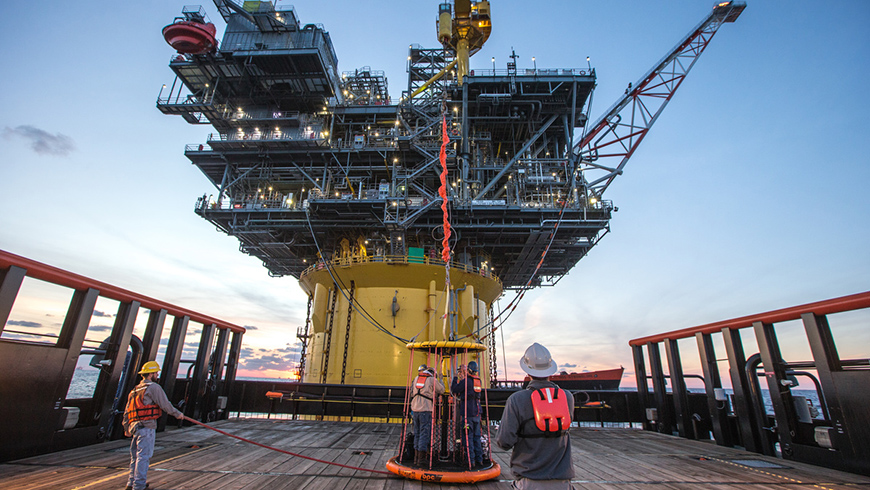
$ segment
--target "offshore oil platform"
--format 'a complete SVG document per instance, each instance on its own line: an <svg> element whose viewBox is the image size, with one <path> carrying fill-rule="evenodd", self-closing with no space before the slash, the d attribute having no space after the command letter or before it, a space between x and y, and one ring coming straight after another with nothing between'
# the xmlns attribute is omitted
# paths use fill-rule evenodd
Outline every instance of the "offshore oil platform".
<svg viewBox="0 0 870 490"><path fill-rule="evenodd" d="M302 383L237 379L244 327L0 250L0 397L17 401L0 407L0 478L3 488L114 487L127 470L118 414L143 362L162 359L164 391L197 423L218 421L225 430L258 433L257 449L218 442L199 431L170 431L154 455L164 466L155 484L190 487L243 486L298 485L358 486L360 472L384 472L340 463L382 461L399 438L401 452L387 464L390 472L419 480L464 482L501 476L509 454L487 447L489 466L466 472L449 399L441 396L430 455L439 461L413 465L405 458L408 399L412 386L401 374L414 352L428 354L427 364L447 371L476 358L490 387L496 380L492 331L504 320L492 312L492 301L504 292L555 284L607 231L613 205L602 198L721 25L736 20L745 5L721 2L594 123L588 124L588 102L596 82L593 69L518 69L513 61L505 70L471 70L467 58L479 49L491 30L489 3L457 0L438 9L438 49L409 48L409 83L400 100L391 100L384 75L366 68L340 74L328 34L319 25L301 25L292 9L278 10L269 2L214 1L228 25L221 44L201 7L187 8L163 33L176 51L169 64L179 78L159 96L158 108L194 124L212 124L217 131L207 142L187 146L186 155L209 177L218 192L201 197L196 212L241 242L241 250L261 258L271 274L296 276L310 298L307 324L298 333L306 350ZM578 477L607 487L635 483L672 486L678 474L683 485L781 485L784 478L794 484L844 488L867 483L870 473L868 359L841 358L827 316L870 309L870 291L643 337L630 342L638 391L588 390L577 396L572 431L595 443L574 462ZM17 330L15 308L29 279L65 288L71 299L57 335ZM812 361L785 359L775 326L802 321ZM697 340L706 393L690 393L679 342ZM75 396L69 391L81 357L88 357L98 376L92 392ZM500 417L513 388L484 389L486 428ZM101 299L118 305L109 337L95 339L92 318ZM298 461L310 457L275 447L319 452L326 461L351 470L319 469ZM290 457L266 462L261 473L244 467L273 448ZM798 377L813 380L819 411L796 389ZM189 324L198 326L199 348L185 356ZM725 392L719 364L727 360L733 395ZM141 339L133 331L142 310L149 310ZM765 379L773 413L765 408L760 379ZM368 479L367 486L393 486L389 479ZM804 463L850 471L857 475L814 469ZM711 438L717 445L680 440ZM757 343L743 345L751 328ZM646 429L616 432L619 426ZM606 467L609 481L597 481Z"/></svg>
<svg viewBox="0 0 870 490"><path fill-rule="evenodd" d="M303 349L299 372L303 383L398 386L407 384L408 342L467 340L487 345L475 356L487 384L497 379L494 330L500 324L492 304L506 291L516 291L518 299L526 289L556 284L607 233L614 206L602 194L623 167L719 27L738 18L746 4L726 1L718 6L595 123L590 123L588 102L597 82L594 68L518 69L515 54L505 69L471 70L468 60L490 36L492 18L488 1L457 0L439 5L436 24L437 48L410 45L407 60L408 81L399 100L391 98L385 73L366 67L341 72L329 33L319 24L302 24L293 8L278 9L269 1L214 0L227 28L219 43L202 7L185 7L181 17L164 29L165 40L177 50L169 64L177 79L159 93L157 108L193 124L211 124L215 130L204 143L187 145L185 154L215 186L214 194L200 197L195 212L238 241L242 252L259 258L272 276L294 276L309 298L307 323L296 332Z"/></svg>

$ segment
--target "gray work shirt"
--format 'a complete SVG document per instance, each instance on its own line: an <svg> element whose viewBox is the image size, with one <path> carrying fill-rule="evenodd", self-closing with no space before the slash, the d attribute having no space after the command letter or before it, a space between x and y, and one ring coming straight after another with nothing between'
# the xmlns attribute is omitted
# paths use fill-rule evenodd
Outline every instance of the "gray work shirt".
<svg viewBox="0 0 870 490"><path fill-rule="evenodd" d="M508 398L496 440L497 445L505 450L513 448L511 459L511 469L515 477L522 477L533 480L566 480L574 477L574 471L572 462L570 437L567 433L559 437L537 437L527 438L518 436L521 428L525 434L542 434L534 422L534 414L531 397L533 390L549 387L557 387L553 382L532 379L527 389L516 392ZM566 401L573 418L574 400L570 392L563 390L567 396Z"/></svg>
<svg viewBox="0 0 870 490"><path fill-rule="evenodd" d="M168 399L164 391L160 385L143 379L140 383L134 390L145 386L143 400L145 405L150 405L155 404L159 406L162 411L176 418L182 413L172 405ZM135 422L130 428L130 432L134 432L133 428L138 425L144 428L157 429L157 419ZM127 420L127 414L125 413L123 420L126 426Z"/></svg>
<svg viewBox="0 0 870 490"><path fill-rule="evenodd" d="M410 407L412 412L433 412L433 402L435 397L444 393L445 388L441 381L434 376L426 378L424 387L418 392L415 386L411 386L412 394L411 405Z"/></svg>

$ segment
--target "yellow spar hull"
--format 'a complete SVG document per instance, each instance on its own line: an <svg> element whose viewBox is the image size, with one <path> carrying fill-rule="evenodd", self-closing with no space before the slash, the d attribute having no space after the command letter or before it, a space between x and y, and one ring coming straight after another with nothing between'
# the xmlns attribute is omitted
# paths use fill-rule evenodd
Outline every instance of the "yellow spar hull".
<svg viewBox="0 0 870 490"><path fill-rule="evenodd" d="M490 332L490 306L502 293L501 283L495 276L472 267L450 268L450 277L453 300L445 311L445 267L421 257L368 257L337 261L328 268L323 264L311 268L301 276L299 283L312 299L303 382L357 385L402 386L408 384L411 355L415 355L414 364L427 362L425 353L413 354L400 339L420 341L447 340L452 328L455 337L476 341ZM482 375L488 379L489 352L471 352L460 362L477 361L481 366ZM348 304L352 292L354 307ZM445 312L449 321L445 323Z"/></svg>

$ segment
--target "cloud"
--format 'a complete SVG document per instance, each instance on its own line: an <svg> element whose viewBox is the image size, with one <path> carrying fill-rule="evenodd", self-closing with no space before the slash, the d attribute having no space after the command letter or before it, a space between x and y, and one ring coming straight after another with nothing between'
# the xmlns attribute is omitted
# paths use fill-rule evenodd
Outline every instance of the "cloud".
<svg viewBox="0 0 870 490"><path fill-rule="evenodd" d="M96 332L100 332L111 331L113 327L107 326L93 326L93 325L89 327L89 331Z"/></svg>
<svg viewBox="0 0 870 490"><path fill-rule="evenodd" d="M257 349L263 355L256 355L252 352L248 352L247 355L243 355L241 363L243 369L250 371L259 371L274 370L290 372L296 369L298 363L299 347L286 347L279 349Z"/></svg>
<svg viewBox="0 0 870 490"><path fill-rule="evenodd" d="M257 330L259 329L255 326L252 326L246 325L243 327L247 330Z"/></svg>
<svg viewBox="0 0 870 490"><path fill-rule="evenodd" d="M29 142L31 147L37 154L44 155L51 155L66 156L75 150L75 142L69 137L58 132L53 135L41 129L27 125L23 125L13 128L6 127L3 132L3 136L8 139L17 137Z"/></svg>
<svg viewBox="0 0 870 490"><path fill-rule="evenodd" d="M559 367L562 368L576 368L577 366L577 364L573 364L568 363L564 364L560 364Z"/></svg>
<svg viewBox="0 0 870 490"><path fill-rule="evenodd" d="M43 326L41 323L29 321L9 320L6 325L25 327L30 328L38 328Z"/></svg>
<svg viewBox="0 0 870 490"><path fill-rule="evenodd" d="M113 317L114 315L110 313L105 313L94 309L93 316L100 317Z"/></svg>

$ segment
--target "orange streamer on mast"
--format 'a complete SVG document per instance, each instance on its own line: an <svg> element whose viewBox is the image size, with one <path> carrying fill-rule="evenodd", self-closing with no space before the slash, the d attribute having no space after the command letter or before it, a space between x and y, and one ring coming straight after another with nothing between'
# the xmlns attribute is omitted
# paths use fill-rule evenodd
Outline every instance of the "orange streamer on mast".
<svg viewBox="0 0 870 490"><path fill-rule="evenodd" d="M443 212L443 220L444 236L442 242L442 259L445 263L449 263L450 255L449 239L451 235L447 206L448 201L446 184L447 174L447 170L446 147L449 140L449 136L447 131L446 116L442 113L442 142L440 152L440 161L442 170L440 176L441 185L439 189L439 194L442 199L441 208Z"/></svg>

